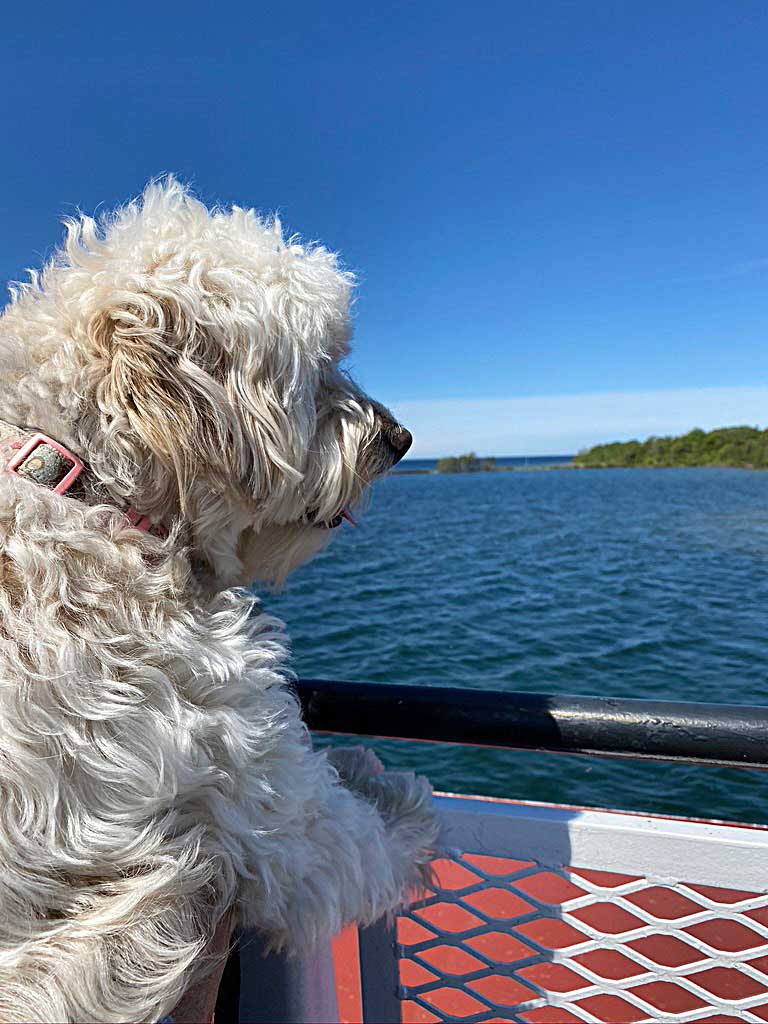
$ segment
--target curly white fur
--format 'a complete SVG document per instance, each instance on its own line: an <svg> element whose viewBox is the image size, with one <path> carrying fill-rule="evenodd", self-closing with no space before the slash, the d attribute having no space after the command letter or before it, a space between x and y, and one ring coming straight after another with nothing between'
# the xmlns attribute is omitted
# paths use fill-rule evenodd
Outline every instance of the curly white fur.
<svg viewBox="0 0 768 1024"><path fill-rule="evenodd" d="M172 179L150 185L142 198L99 225L86 217L69 224L66 244L47 268L21 287L0 320L0 418L47 432L88 461L100 485L85 503L5 474L0 483L0 1021L154 1021L166 1014L201 969L200 953L227 908L235 903L240 923L260 929L273 948L306 951L350 920L368 923L395 907L425 874L436 835L427 782L410 776L374 775L370 761L314 754L285 675L286 646L280 623L263 613L252 595L235 587L257 579L276 582L326 543L332 531L321 525L361 498L367 483L391 464L396 423L337 369L349 342L350 277L327 250L282 237L279 226L240 209L210 211ZM129 528L118 508L129 503L173 528L165 542Z"/></svg>

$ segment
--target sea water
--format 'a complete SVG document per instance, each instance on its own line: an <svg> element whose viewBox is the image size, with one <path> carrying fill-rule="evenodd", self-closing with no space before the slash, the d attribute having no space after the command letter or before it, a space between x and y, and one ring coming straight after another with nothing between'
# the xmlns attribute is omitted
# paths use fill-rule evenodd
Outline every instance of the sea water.
<svg viewBox="0 0 768 1024"><path fill-rule="evenodd" d="M374 486L371 506L356 529L344 523L329 549L290 579L281 595L264 597L266 606L288 624L295 670L304 677L573 694L750 704L768 703L768 473L709 468L610 470L536 469L529 471L451 475L391 475ZM415 769L429 775L437 788L455 792L756 822L768 822L768 778L756 771L375 740L372 744L389 767Z"/></svg>

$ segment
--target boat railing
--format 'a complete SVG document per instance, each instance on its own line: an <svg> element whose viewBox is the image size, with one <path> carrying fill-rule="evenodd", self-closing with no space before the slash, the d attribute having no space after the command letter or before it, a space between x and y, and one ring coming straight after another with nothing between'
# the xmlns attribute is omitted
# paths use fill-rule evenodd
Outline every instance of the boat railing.
<svg viewBox="0 0 768 1024"><path fill-rule="evenodd" d="M305 963L260 960L257 942L240 938L240 998L233 1000L234 971L222 989L221 1006L239 1006L239 1021L263 1021L468 1022L514 1021L529 1024L640 1021L764 1021L768 1019L768 827L442 794L435 797L444 824L443 855L435 864L435 887L392 922L345 932L330 952ZM768 767L768 707L756 707L304 680L296 685L309 727L320 732L762 769ZM217 1018L217 1024L237 1018L231 1010Z"/></svg>

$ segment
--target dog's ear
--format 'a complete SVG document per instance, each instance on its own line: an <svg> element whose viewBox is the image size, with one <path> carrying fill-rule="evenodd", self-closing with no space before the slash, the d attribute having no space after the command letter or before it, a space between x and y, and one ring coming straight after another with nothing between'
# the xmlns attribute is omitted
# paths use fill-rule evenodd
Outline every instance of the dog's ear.
<svg viewBox="0 0 768 1024"><path fill-rule="evenodd" d="M217 319L227 322L227 342L208 323L212 309L199 310L192 299L186 306L183 294L145 289L121 297L93 315L88 326L89 363L85 370L94 409L98 411L96 446L110 465L108 475L134 497L142 496L147 514L177 505L183 512L193 484L202 479L206 487L220 493L238 492L247 502L258 502L278 496L283 484L300 481L307 447L314 430L317 376L312 367L278 365L284 353L223 309Z"/></svg>
<svg viewBox="0 0 768 1024"><path fill-rule="evenodd" d="M214 487L217 481L231 483L241 470L242 434L217 367L222 355L209 350L204 334L172 295L151 294L143 290L111 304L93 315L88 328L90 357L87 373L100 419L100 433L118 465L113 466L129 489L140 485L150 503L170 501L174 491L182 508L192 480L202 474Z"/></svg>

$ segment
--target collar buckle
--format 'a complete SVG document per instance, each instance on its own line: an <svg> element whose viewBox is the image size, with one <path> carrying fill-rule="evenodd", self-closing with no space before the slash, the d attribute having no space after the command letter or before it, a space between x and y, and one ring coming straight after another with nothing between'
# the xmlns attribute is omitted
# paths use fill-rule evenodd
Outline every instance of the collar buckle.
<svg viewBox="0 0 768 1024"><path fill-rule="evenodd" d="M43 433L37 433L27 440L5 466L6 472L48 487L61 496L70 489L85 469L80 459L53 439Z"/></svg>

